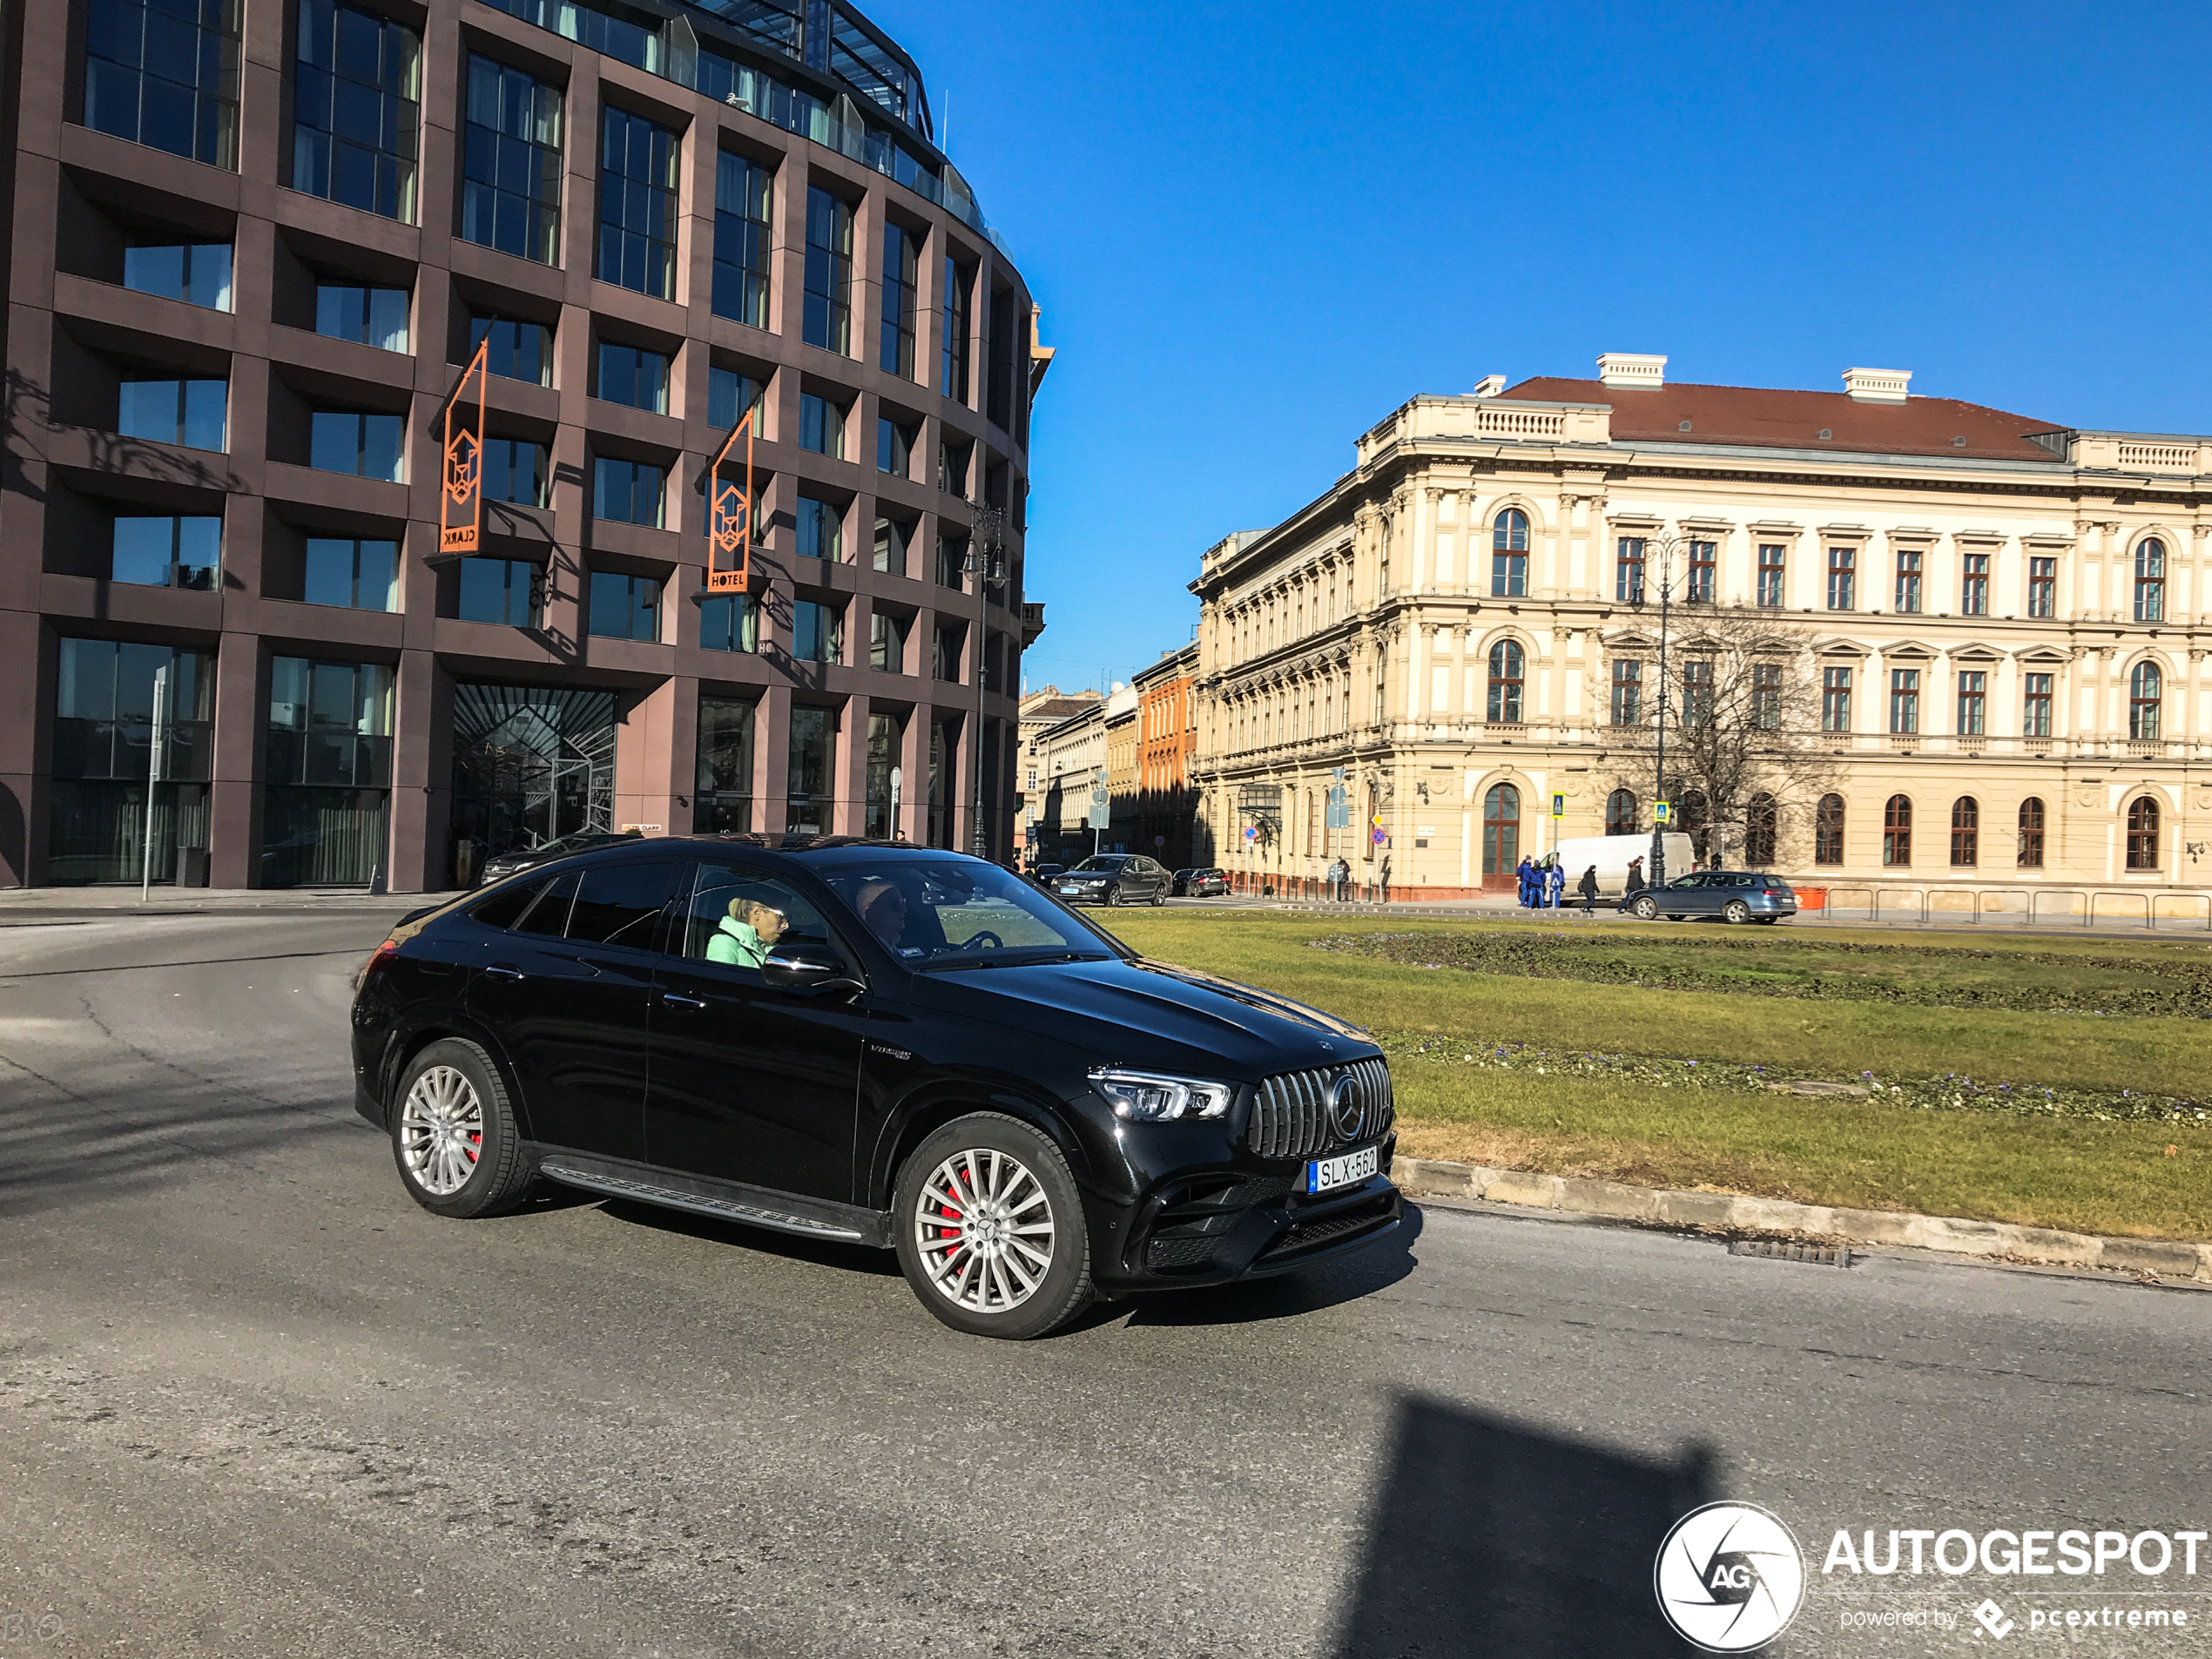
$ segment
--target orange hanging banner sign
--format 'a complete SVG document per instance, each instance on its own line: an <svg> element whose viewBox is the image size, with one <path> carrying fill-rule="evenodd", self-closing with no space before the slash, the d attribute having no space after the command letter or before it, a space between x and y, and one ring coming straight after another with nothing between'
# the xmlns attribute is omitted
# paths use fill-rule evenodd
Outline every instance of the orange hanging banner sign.
<svg viewBox="0 0 2212 1659"><path fill-rule="evenodd" d="M482 538L483 469L482 449L489 336L478 346L444 410L443 428L440 553L470 556L479 552ZM469 421L464 401L473 378L475 386L473 424Z"/></svg>
<svg viewBox="0 0 2212 1659"><path fill-rule="evenodd" d="M733 428L709 468L706 482L709 506L709 557L705 586L710 593L748 591L755 492L753 469L753 413L749 409ZM745 441L744 483L723 477L723 467L730 461L741 435Z"/></svg>

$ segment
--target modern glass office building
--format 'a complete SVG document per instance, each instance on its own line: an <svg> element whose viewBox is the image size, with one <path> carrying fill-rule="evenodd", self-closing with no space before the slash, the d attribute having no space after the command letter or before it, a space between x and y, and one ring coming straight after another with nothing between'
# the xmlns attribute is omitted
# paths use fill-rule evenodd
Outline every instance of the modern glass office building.
<svg viewBox="0 0 2212 1659"><path fill-rule="evenodd" d="M1008 853L1019 653L1042 619L1022 598L1029 404L1047 364L1027 286L934 137L921 69L876 24L837 0L85 0L9 9L7 118L9 448L0 512L0 886L154 880L230 887L466 882L488 855L592 827L878 834L975 846ZM479 342L486 347L483 536L473 556L440 557L441 409ZM709 596L703 474L745 413L755 416L758 539L750 593ZM1005 580L977 586L976 545L1001 551Z"/></svg>

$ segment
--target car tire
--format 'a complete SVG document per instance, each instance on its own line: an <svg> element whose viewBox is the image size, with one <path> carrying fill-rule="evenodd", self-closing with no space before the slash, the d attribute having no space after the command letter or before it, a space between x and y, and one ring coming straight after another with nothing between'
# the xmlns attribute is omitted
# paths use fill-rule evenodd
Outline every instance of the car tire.
<svg viewBox="0 0 2212 1659"><path fill-rule="evenodd" d="M1782 918L1776 916L1760 916L1753 919L1760 925L1772 926L1778 922Z"/></svg>
<svg viewBox="0 0 2212 1659"><path fill-rule="evenodd" d="M1672 922L1679 922L1684 920L1684 914L1677 913L1669 913L1666 919Z"/></svg>
<svg viewBox="0 0 2212 1659"><path fill-rule="evenodd" d="M1004 1114L978 1112L936 1130L907 1157L898 1176L893 1212L894 1240L901 1268L921 1302L940 1321L965 1333L1017 1341L1043 1337L1081 1313L1094 1299L1088 1225L1079 1191L1062 1151L1042 1132Z"/></svg>
<svg viewBox="0 0 2212 1659"><path fill-rule="evenodd" d="M1106 890L1104 903L1109 907L1120 907L1124 901L1120 887L1116 884Z"/></svg>
<svg viewBox="0 0 2212 1659"><path fill-rule="evenodd" d="M1635 900L1631 907L1631 914L1639 920L1648 921L1657 919L1658 912L1656 901L1647 896Z"/></svg>
<svg viewBox="0 0 2212 1659"><path fill-rule="evenodd" d="M403 1185L420 1205L436 1214L457 1219L497 1215L517 1205L533 1184L536 1171L524 1152L512 1099L497 1066L482 1047L466 1039L445 1039L428 1045L402 1071L389 1117L394 1155Z"/></svg>
<svg viewBox="0 0 2212 1659"><path fill-rule="evenodd" d="M1168 892L1164 885L1155 888L1151 902L1154 907L1163 907L1167 902Z"/></svg>
<svg viewBox="0 0 2212 1659"><path fill-rule="evenodd" d="M1743 925L1750 920L1750 912L1747 902L1740 899L1732 899L1724 905L1722 913L1724 921L1731 925Z"/></svg>

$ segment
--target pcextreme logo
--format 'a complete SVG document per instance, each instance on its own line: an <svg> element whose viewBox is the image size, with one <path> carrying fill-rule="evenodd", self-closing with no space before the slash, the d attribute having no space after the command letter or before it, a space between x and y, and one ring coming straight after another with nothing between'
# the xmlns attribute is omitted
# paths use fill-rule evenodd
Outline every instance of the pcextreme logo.
<svg viewBox="0 0 2212 1659"><path fill-rule="evenodd" d="M1776 1515L1754 1505L1720 1501L1691 1511L1676 1523L1662 1543L1655 1566L1655 1593L1663 1615L1679 1635L1703 1650L1723 1654L1745 1653L1766 1646L1788 1627L1802 1605L1805 1585L1804 1559L1791 1532Z"/></svg>

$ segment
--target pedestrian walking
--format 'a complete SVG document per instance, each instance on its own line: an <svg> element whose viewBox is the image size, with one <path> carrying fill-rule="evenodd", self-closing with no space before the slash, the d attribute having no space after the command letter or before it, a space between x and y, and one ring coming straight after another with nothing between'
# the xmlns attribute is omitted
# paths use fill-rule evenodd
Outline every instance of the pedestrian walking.
<svg viewBox="0 0 2212 1659"><path fill-rule="evenodd" d="M1593 864L1586 869L1578 884L1578 889L1583 899L1583 909L1586 915L1591 914L1600 889L1596 866Z"/></svg>
<svg viewBox="0 0 2212 1659"><path fill-rule="evenodd" d="M1628 867L1625 889L1629 894L1642 890L1645 886L1642 856L1639 855L1632 860Z"/></svg>
<svg viewBox="0 0 2212 1659"><path fill-rule="evenodd" d="M1555 854L1548 859L1548 907L1556 910L1561 907L1566 880L1563 868Z"/></svg>
<svg viewBox="0 0 2212 1659"><path fill-rule="evenodd" d="M1524 855L1517 867L1518 902L1521 908L1533 908L1533 861Z"/></svg>

